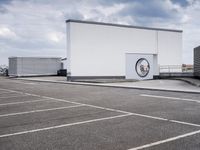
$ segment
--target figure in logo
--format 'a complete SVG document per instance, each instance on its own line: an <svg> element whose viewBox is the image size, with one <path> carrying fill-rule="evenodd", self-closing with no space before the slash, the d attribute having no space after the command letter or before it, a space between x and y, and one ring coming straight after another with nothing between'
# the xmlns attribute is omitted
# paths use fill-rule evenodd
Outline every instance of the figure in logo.
<svg viewBox="0 0 200 150"><path fill-rule="evenodd" d="M146 77L148 75L150 68L149 62L144 58L141 58L136 62L135 69L137 73L140 77Z"/></svg>

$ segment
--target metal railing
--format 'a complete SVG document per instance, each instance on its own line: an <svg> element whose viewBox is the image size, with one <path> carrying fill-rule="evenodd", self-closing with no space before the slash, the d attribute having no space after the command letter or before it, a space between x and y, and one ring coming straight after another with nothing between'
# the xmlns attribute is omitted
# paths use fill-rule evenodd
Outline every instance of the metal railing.
<svg viewBox="0 0 200 150"><path fill-rule="evenodd" d="M159 66L159 72L162 73L171 73L176 72L180 73L185 72L193 72L193 66L189 66L185 65L187 66L179 65L163 65Z"/></svg>

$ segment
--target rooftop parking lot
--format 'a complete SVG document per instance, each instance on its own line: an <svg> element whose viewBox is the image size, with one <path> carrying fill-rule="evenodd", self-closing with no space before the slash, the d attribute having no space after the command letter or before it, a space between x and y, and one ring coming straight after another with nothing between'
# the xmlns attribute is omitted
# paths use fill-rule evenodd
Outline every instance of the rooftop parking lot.
<svg viewBox="0 0 200 150"><path fill-rule="evenodd" d="M10 149L21 150L34 149L71 150L136 150L140 149L161 150L189 150L200 150L200 95L181 92L174 92L154 91L106 87L50 83L27 81L9 79L1 77L0 80L0 150L6 150Z"/></svg>

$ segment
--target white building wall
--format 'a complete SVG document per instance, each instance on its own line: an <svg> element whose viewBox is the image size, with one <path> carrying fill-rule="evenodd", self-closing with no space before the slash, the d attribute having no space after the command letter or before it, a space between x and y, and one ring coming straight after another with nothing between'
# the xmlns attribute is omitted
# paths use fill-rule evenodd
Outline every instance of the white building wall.
<svg viewBox="0 0 200 150"><path fill-rule="evenodd" d="M70 37L67 37L67 49L68 53L67 57L68 61L68 66L67 70L70 72L71 76L125 76L125 53L132 53L157 54L159 51L158 58L158 63L163 64L168 64L171 57L171 55L168 59L164 53L168 53L169 57L171 51L173 51L173 58L176 57L172 62L174 64L181 64L181 50L180 41L181 33L176 32L172 32L153 30L132 28L113 26L93 24L80 23L72 22L67 22L67 35ZM169 46L169 43L165 43L166 38L170 38L169 42L174 41ZM160 38L165 38L161 40ZM164 52L167 50L168 52ZM167 49L170 48L170 50Z"/></svg>
<svg viewBox="0 0 200 150"><path fill-rule="evenodd" d="M9 75L12 76L16 75L17 73L17 58L16 57L11 59L10 57L9 60Z"/></svg>
<svg viewBox="0 0 200 150"><path fill-rule="evenodd" d="M67 30L66 34L67 40L67 49L66 58L67 58L66 62L66 66L67 72L71 72L71 42L70 37L71 39L70 32L71 34L70 27L70 23L68 23L67 26Z"/></svg>
<svg viewBox="0 0 200 150"><path fill-rule="evenodd" d="M158 64L163 65L181 65L182 63L182 33L178 32L174 32L158 31Z"/></svg>

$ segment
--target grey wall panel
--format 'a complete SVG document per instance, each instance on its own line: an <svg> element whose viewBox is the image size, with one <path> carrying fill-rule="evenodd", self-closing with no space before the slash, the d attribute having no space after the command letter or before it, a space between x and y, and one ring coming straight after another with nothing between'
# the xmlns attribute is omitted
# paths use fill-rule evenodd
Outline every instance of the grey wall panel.
<svg viewBox="0 0 200 150"><path fill-rule="evenodd" d="M200 46L195 48L194 49L194 74L196 77L200 77Z"/></svg>
<svg viewBox="0 0 200 150"><path fill-rule="evenodd" d="M58 70L61 69L61 58L47 58L29 57L11 57L13 58L9 58L9 76L29 76L46 75L56 75Z"/></svg>
<svg viewBox="0 0 200 150"><path fill-rule="evenodd" d="M8 69L9 75L13 75L13 76L17 74L17 58L9 58L9 71Z"/></svg>

